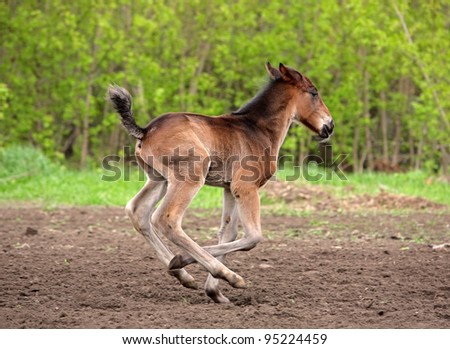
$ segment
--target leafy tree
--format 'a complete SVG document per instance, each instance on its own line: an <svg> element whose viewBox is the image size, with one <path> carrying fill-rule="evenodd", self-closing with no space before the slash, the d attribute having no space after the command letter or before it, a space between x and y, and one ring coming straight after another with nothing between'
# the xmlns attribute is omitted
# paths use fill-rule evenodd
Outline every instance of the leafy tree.
<svg viewBox="0 0 450 349"><path fill-rule="evenodd" d="M135 114L142 125L163 112L182 110L217 115L237 108L254 94L265 82L264 63L270 61L274 64L281 62L296 67L316 83L336 122L333 150L335 154L350 154L345 167L353 171L376 170L395 170L401 167L447 172L450 161L449 134L450 84L449 45L450 14L447 0L421 2L409 0L386 1L358 0L287 1L283 2L260 0L213 1L99 0L62 1L8 0L0 4L0 94L1 146L16 143L31 143L55 158L65 159L83 167L131 142L120 127L116 116L104 99L106 87L110 82L126 86L133 93ZM291 128L282 152L293 154L298 164L307 154L320 151L305 128Z"/></svg>

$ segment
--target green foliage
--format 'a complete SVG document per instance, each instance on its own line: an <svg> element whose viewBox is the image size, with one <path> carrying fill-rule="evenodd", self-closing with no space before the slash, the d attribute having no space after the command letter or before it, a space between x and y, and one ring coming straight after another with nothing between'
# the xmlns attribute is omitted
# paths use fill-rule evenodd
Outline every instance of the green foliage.
<svg viewBox="0 0 450 349"><path fill-rule="evenodd" d="M269 61L275 64L281 61L299 69L315 82L337 125L333 142L335 154L352 154L347 163L356 171L366 168L373 169L380 158L392 165L439 171L450 163L449 115L450 103L449 65L450 43L448 39L449 9L447 0L425 1L400 0L396 2L348 0L339 2L333 0L277 1L250 0L229 2L215 1L95 1L43 1L25 0L0 3L0 118L1 124L0 146L24 142L40 147L50 157L86 164L88 155L94 165L106 154L117 151L129 141L104 97L107 84L114 82L130 89L134 97L134 110L139 123L143 125L159 114L170 111L185 110L214 115L221 114L238 107L253 95L265 81L264 62ZM305 130L291 130L282 152L298 156L314 152L316 147ZM412 40L408 40L405 29L394 6L399 10ZM383 111L385 116L386 133L382 133ZM381 151L387 148L388 158Z"/></svg>
<svg viewBox="0 0 450 349"><path fill-rule="evenodd" d="M54 171L60 168L52 162L38 149L27 146L13 146L15 147L0 148L0 177L3 181L12 180L23 177L29 177L37 175L49 175Z"/></svg>

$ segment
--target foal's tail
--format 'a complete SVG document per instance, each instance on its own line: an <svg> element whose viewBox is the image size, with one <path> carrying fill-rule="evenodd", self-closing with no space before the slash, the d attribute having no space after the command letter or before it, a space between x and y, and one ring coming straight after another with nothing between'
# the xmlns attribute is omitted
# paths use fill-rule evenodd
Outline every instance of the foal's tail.
<svg viewBox="0 0 450 349"><path fill-rule="evenodd" d="M125 89L119 86L115 85L109 85L108 90L109 98L113 105L115 109L119 114L121 118L122 125L126 128L129 134L135 138L142 140L144 136L144 129L138 126L133 116L132 109L132 98L129 92Z"/></svg>

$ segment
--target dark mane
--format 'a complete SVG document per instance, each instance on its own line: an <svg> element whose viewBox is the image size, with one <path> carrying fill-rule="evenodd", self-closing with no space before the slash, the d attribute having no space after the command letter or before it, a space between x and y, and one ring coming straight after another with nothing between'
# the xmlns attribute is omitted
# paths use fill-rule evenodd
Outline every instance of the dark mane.
<svg viewBox="0 0 450 349"><path fill-rule="evenodd" d="M266 114L269 110L270 106L273 105L273 101L269 101L269 97L274 88L275 84L276 85L280 83L276 80L270 80L252 99L242 106L237 110L230 113L233 115L243 115L252 113L256 113L262 115Z"/></svg>

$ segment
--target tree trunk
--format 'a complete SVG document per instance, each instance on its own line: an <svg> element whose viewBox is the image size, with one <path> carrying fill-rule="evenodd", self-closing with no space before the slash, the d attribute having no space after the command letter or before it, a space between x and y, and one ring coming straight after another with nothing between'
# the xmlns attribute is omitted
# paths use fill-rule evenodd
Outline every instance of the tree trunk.
<svg viewBox="0 0 450 349"><path fill-rule="evenodd" d="M120 137L121 127L118 123L113 129L110 135L109 140L109 148L108 146L109 152L115 151L113 152L116 152L116 154L119 149L120 145Z"/></svg>
<svg viewBox="0 0 450 349"><path fill-rule="evenodd" d="M354 173L358 173L360 172L359 159L359 150L360 130L360 126L358 120L355 126L354 133L352 150L353 164L353 171Z"/></svg>
<svg viewBox="0 0 450 349"><path fill-rule="evenodd" d="M450 156L447 151L445 145L441 144L439 144L439 146L441 153L441 166L442 174L446 177L448 176L449 172L450 160Z"/></svg>
<svg viewBox="0 0 450 349"><path fill-rule="evenodd" d="M420 138L415 157L415 161L414 166L415 170L419 170L421 168L422 162L422 156L424 141L424 139L426 135L426 127L425 129L424 127L422 136Z"/></svg>
<svg viewBox="0 0 450 349"><path fill-rule="evenodd" d="M83 118L82 129L82 144L80 164L81 169L86 167L89 150L89 126L91 101L92 89L92 82L91 78L89 78L86 97L85 100L85 106L86 110Z"/></svg>
<svg viewBox="0 0 450 349"><path fill-rule="evenodd" d="M200 76L203 72L208 56L211 46L209 42L203 42L200 46L199 51L198 64L194 73L190 80L188 105L187 108L190 109L191 107L190 102L197 93L198 87L198 81Z"/></svg>
<svg viewBox="0 0 450 349"><path fill-rule="evenodd" d="M414 58L420 70L425 81L430 89L440 117L442 123L446 130L450 132L450 124L447 119L446 114L440 100L439 96L432 80L428 74L425 65L417 52L417 51ZM404 32L409 44L414 47L414 42L410 33L407 25L404 19L403 15L398 8L394 1L393 6L402 25Z"/></svg>
<svg viewBox="0 0 450 349"><path fill-rule="evenodd" d="M364 75L364 86L363 109L363 114L365 122L365 149L364 153L368 170L373 172L374 165L373 161L372 142L371 126L370 113L369 88L369 81L370 77L367 70L365 70ZM362 165L364 162L362 158L360 165ZM362 167L361 170L362 173Z"/></svg>
<svg viewBox="0 0 450 349"><path fill-rule="evenodd" d="M305 137L299 137L299 147L298 156L297 165L302 166L303 164L303 162L307 154L306 152Z"/></svg>
<svg viewBox="0 0 450 349"><path fill-rule="evenodd" d="M389 154L388 131L388 120L386 108L386 95L384 89L380 94L381 105L380 116L380 122L382 141L382 157L383 165L388 165L389 161Z"/></svg>
<svg viewBox="0 0 450 349"><path fill-rule="evenodd" d="M65 140L63 146L62 151L66 160L70 159L73 156L75 143L77 138L79 134L79 127L74 124L70 124L71 130L69 134Z"/></svg>
<svg viewBox="0 0 450 349"><path fill-rule="evenodd" d="M399 83L398 87L400 94L406 96L406 102L401 111L394 116L394 137L392 150L391 167L397 167L399 163L400 152L401 140L401 117L407 109L406 109L408 102L408 98L407 96L408 90L406 86L406 80L404 77L400 77L398 84Z"/></svg>
<svg viewBox="0 0 450 349"><path fill-rule="evenodd" d="M408 142L409 144L409 170L411 170L414 168L414 164L416 160L415 154L414 137L414 136L411 130L409 130Z"/></svg>
<svg viewBox="0 0 450 349"><path fill-rule="evenodd" d="M93 37L91 49L92 61L90 69L88 76L87 88L85 102L85 114L83 118L82 125L82 145L80 163L80 168L85 168L87 163L87 159L89 154L89 130L91 106L91 101L93 82L95 74L97 63L97 55L98 47L96 43L100 34L100 27L97 25L95 29L94 37Z"/></svg>
<svg viewBox="0 0 450 349"><path fill-rule="evenodd" d="M394 133L393 148L392 152L391 165L394 167L398 166L399 162L400 155L401 137L401 124L400 115L396 115L394 125Z"/></svg>
<svg viewBox="0 0 450 349"><path fill-rule="evenodd" d="M147 117L148 113L149 115L148 108L149 110L147 101L145 97L145 93L144 86L142 78L141 77L138 81L138 84L139 90L137 94L137 100L138 98L140 108L139 109L136 114L137 115L146 115Z"/></svg>

